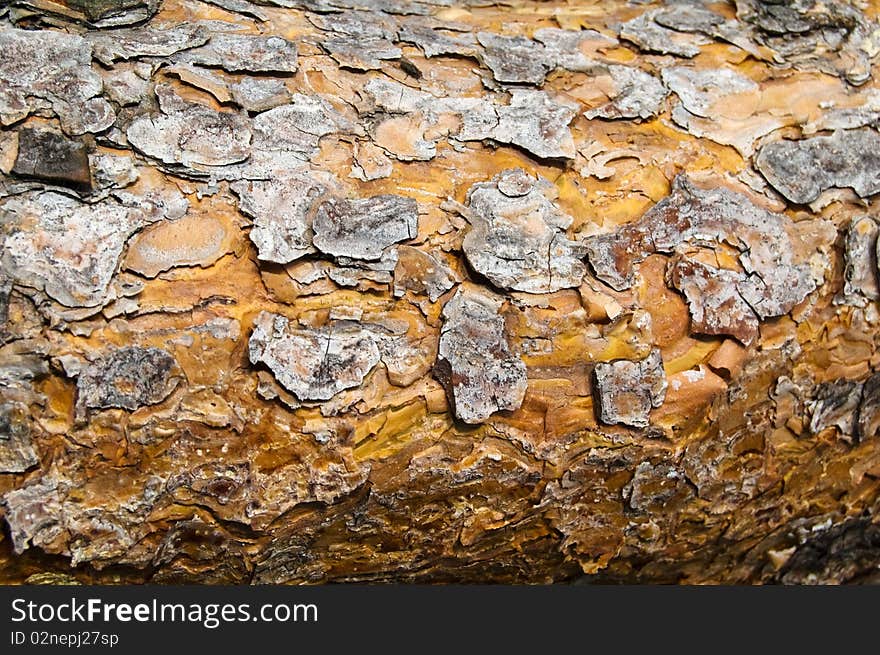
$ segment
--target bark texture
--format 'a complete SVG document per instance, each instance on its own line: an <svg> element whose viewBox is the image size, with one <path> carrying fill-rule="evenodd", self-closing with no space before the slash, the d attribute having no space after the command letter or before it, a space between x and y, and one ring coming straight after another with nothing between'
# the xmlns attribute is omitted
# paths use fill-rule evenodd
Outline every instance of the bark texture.
<svg viewBox="0 0 880 655"><path fill-rule="evenodd" d="M880 557L880 282L878 278L880 94L871 73L880 44L877 3L827 0L705 2L362 0L11 0L0 10L0 379L0 580L9 582L313 583L347 581L818 583L876 581Z"/></svg>

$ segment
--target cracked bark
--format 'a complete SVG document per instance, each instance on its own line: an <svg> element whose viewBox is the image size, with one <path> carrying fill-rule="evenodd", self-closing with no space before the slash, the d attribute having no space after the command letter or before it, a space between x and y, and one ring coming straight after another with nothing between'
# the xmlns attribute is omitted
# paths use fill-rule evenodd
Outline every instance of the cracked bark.
<svg viewBox="0 0 880 655"><path fill-rule="evenodd" d="M743 0L707 3L585 3L358 0L104 0L100 3L12 0L0 12L0 103L0 581L16 582L306 583L340 581L807 583L876 582L880 512L880 290L878 224L880 92L873 77L880 41L875 3Z"/></svg>

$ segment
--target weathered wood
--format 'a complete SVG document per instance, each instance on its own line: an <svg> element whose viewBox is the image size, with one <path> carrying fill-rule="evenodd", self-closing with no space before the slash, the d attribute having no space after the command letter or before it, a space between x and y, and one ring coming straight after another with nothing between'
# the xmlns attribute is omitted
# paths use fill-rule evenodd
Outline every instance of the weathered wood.
<svg viewBox="0 0 880 655"><path fill-rule="evenodd" d="M871 2L519 2L420 0L101 0L13 0L0 9L0 401L0 581L271 583L392 580L508 582L615 581L716 583L876 581L880 554L880 295L878 225L880 96L871 71L880 48L879 6Z"/></svg>

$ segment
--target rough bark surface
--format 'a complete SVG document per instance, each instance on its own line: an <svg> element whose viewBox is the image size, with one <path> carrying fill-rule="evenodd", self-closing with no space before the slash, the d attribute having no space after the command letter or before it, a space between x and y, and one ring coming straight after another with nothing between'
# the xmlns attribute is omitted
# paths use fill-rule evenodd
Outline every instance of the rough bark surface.
<svg viewBox="0 0 880 655"><path fill-rule="evenodd" d="M880 228L880 93L872 75L880 47L880 4L837 0L680 2L428 0L11 0L0 8L0 580L7 582L314 583L348 581L803 583L876 582L880 555Z"/></svg>

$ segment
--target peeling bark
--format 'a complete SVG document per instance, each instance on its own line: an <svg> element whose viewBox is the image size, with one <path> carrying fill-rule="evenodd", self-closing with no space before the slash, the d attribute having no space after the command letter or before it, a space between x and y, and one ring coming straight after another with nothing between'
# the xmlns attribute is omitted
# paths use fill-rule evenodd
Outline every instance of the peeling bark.
<svg viewBox="0 0 880 655"><path fill-rule="evenodd" d="M793 203L808 204L817 199L821 193L833 188L852 188L860 197L867 197L880 192L880 159L876 155L880 139L873 129L835 131L832 136L822 136L796 141L781 141L764 145L756 157L756 166L773 187Z"/></svg>
<svg viewBox="0 0 880 655"><path fill-rule="evenodd" d="M872 3L762 0L566 3L417 0L100 0L11 0L0 17L0 581L211 583L436 582L641 582L816 584L875 581L880 498L880 283L878 227L880 94L873 74L880 47L879 9Z"/></svg>
<svg viewBox="0 0 880 655"><path fill-rule="evenodd" d="M463 287L444 308L436 374L446 388L456 417L467 423L479 423L487 420L494 413L501 410L517 410L522 403L526 389L526 367L511 351L504 330L504 320L499 314L501 299L487 292Z"/></svg>

